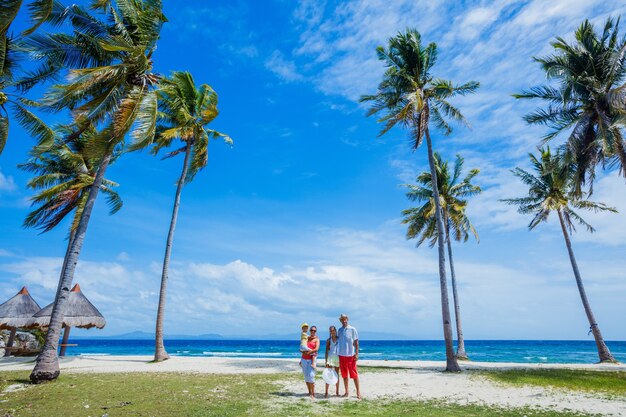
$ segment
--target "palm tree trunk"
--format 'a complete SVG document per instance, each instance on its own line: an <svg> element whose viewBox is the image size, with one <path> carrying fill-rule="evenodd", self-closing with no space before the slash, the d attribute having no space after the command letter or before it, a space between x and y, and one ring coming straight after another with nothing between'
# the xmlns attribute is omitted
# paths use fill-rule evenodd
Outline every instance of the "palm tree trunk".
<svg viewBox="0 0 626 417"><path fill-rule="evenodd" d="M586 294L575 258L570 240L561 211L557 210L561 226L565 240L569 256L582 302L590 325L590 330L593 334L597 347L600 362L616 362L604 341L599 327L596 321L587 298Z"/></svg>
<svg viewBox="0 0 626 417"><path fill-rule="evenodd" d="M12 328L10 332L9 338L5 347L5 351L4 356L7 357L11 355L11 353L13 346L17 330L17 328Z"/></svg>
<svg viewBox="0 0 626 417"><path fill-rule="evenodd" d="M189 159L191 151L191 144L187 142L183 167L178 183L170 226L168 234L164 259L162 273L160 290L155 333L155 350L154 361L159 362L170 358L165 349L163 338L163 325L165 309L169 263L180 202L180 197L187 173Z"/></svg>
<svg viewBox="0 0 626 417"><path fill-rule="evenodd" d="M439 196L436 171L434 158L432 144L428 128L426 128L425 135L427 140L428 156L431 173L433 194L435 205L438 240L439 271L442 311L443 326L446 351L446 371L457 372L461 371L456 357L454 353L453 339L453 335L449 305L449 300L447 286L445 262L444 237L444 230L442 216L442 211Z"/></svg>
<svg viewBox="0 0 626 417"><path fill-rule="evenodd" d="M462 328L460 311L460 307L457 289L454 265L452 253L451 240L449 230L449 220L446 218L446 238L449 258L450 266L452 288L457 334L457 347L456 358L462 360L469 360L465 350L464 339Z"/></svg>
<svg viewBox="0 0 626 417"><path fill-rule="evenodd" d="M67 345L69 340L69 336L71 327L67 326L63 327L65 328L63 338L59 355L60 357L64 357L66 352Z"/></svg>
<svg viewBox="0 0 626 417"><path fill-rule="evenodd" d="M68 251L60 279L44 346L37 358L37 362L30 376L30 381L34 384L56 379L60 373L57 352L63 319L65 305L69 296L75 270L85 238L91 214L105 173L111 160L110 152L102 160L90 189L89 194L78 225Z"/></svg>

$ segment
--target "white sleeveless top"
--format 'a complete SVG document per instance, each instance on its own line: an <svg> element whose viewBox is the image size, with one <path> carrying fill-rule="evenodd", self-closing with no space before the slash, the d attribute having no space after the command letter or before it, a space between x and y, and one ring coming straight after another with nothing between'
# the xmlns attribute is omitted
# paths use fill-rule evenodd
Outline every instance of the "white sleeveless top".
<svg viewBox="0 0 626 417"><path fill-rule="evenodd" d="M337 341L333 342L332 338L329 338L329 356L338 356L338 338Z"/></svg>

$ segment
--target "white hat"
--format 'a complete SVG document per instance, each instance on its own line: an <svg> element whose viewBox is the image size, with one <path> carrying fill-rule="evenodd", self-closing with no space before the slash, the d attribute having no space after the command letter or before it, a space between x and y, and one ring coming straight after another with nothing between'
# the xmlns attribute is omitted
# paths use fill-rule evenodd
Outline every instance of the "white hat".
<svg viewBox="0 0 626 417"><path fill-rule="evenodd" d="M334 369L330 368L325 368L322 374L322 377L326 384L333 385L337 383L338 381L338 377L337 373Z"/></svg>

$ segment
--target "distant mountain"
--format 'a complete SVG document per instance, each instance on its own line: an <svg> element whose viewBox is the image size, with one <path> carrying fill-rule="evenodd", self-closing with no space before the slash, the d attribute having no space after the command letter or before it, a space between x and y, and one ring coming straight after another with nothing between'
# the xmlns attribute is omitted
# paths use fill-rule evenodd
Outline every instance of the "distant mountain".
<svg viewBox="0 0 626 417"><path fill-rule="evenodd" d="M293 340L299 340L299 333L291 334L277 334L255 335L243 336L239 335L235 335L226 336L218 334L184 335L165 335L164 340ZM133 340L154 340L155 334L141 331L135 331L118 335L103 336L89 335L72 336L72 339L88 339ZM358 333L361 340L409 340L412 338L399 334L393 333L379 332L363 331ZM321 332L319 336L324 340L328 337L327 331Z"/></svg>
<svg viewBox="0 0 626 417"><path fill-rule="evenodd" d="M104 336L77 336L72 338L77 339L103 339L126 340L152 340L156 336L152 333L137 331L131 332L118 335ZM221 335L217 334L203 334L199 335L165 335L163 339L170 340L219 340L225 338Z"/></svg>

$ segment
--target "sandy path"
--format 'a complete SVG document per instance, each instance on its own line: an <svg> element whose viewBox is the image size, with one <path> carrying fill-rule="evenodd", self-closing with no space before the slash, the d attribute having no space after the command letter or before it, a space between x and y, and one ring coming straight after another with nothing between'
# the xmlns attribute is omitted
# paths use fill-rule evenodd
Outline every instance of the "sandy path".
<svg viewBox="0 0 626 417"><path fill-rule="evenodd" d="M611 416L626 416L626 399L611 399L607 397L532 386L514 387L495 383L472 372L449 374L439 372L446 365L442 362L392 361L364 361L358 362L362 365L391 367L388 371L366 372L361 376L362 392L366 398L393 399L441 400L461 404L473 403L509 407L533 407L563 411L570 410L584 413ZM151 356L88 356L84 357L68 357L61 360L61 371L102 373L119 372L187 372L229 374L252 373L287 373L298 375L300 371L297 360L289 359L192 357L174 357L162 363L149 363ZM475 363L462 364L465 370L561 368L626 371L626 365L587 365L488 363ZM12 370L31 370L33 366L32 359L16 358L0 359L0 372ZM283 381L287 401L300 399L305 390L303 383L293 379ZM320 377L316 384L316 392L324 394L324 384ZM331 398L330 401L345 401L338 398Z"/></svg>
<svg viewBox="0 0 626 417"><path fill-rule="evenodd" d="M469 404L478 404L503 407L530 407L558 411L574 411L587 414L597 414L605 416L626 416L626 400L617 400L585 394L532 386L516 387L494 383L487 379L474 373L452 374L423 370L391 370L385 372L363 373L360 378L363 397L370 399L374 398L385 399L441 400L462 405ZM295 396L304 394L305 388L303 382L284 381L284 389ZM325 387L321 378L316 383L316 392L321 400ZM350 381L350 392L353 400L355 394L354 387ZM330 402L345 401L341 398L330 397ZM330 392L334 393L331 386ZM343 393L342 387L339 393Z"/></svg>

